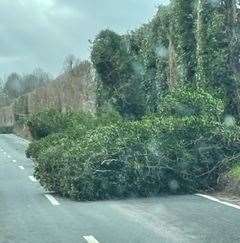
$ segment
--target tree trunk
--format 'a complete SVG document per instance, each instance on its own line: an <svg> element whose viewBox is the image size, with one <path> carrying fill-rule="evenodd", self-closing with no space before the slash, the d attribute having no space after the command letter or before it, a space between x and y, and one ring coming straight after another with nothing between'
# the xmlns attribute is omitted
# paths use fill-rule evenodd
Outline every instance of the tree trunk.
<svg viewBox="0 0 240 243"><path fill-rule="evenodd" d="M208 71L208 67L207 46L207 29L206 16L206 12L207 0L198 0L197 15L197 31L196 29L197 43L196 53L197 65L196 80L197 86L203 87L207 85Z"/></svg>

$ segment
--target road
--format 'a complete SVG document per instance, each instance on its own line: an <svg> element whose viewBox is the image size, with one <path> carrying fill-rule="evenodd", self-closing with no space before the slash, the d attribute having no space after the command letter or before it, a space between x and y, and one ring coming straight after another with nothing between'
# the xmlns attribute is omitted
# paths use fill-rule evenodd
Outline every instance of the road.
<svg viewBox="0 0 240 243"><path fill-rule="evenodd" d="M46 194L33 176L33 162L25 157L24 152L27 146L27 142L13 135L0 135L0 243L99 243L189 243L196 242L217 243L240 242L240 209L194 195L164 196L156 198L102 201L96 202L77 202L58 197L54 195Z"/></svg>

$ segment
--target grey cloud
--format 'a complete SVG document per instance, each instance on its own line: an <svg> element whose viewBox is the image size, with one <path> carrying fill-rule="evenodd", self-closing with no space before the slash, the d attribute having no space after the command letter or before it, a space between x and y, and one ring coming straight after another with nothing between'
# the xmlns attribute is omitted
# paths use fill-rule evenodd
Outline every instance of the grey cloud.
<svg viewBox="0 0 240 243"><path fill-rule="evenodd" d="M151 18L156 9L156 6L161 3L167 3L168 0L88 0L16 0L12 1L6 0L0 0L0 29L1 33L0 44L0 77L13 71L22 72L29 72L37 66L41 66L45 70L56 74L60 72L62 67L62 62L65 56L71 53L83 59L89 57L89 39L94 39L95 36L101 29L110 28L118 32L123 33L137 27Z"/></svg>

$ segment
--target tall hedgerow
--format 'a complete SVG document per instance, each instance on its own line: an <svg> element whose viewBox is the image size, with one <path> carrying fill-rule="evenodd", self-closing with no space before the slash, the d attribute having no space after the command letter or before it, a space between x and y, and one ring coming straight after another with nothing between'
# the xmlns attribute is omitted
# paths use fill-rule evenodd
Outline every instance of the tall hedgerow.
<svg viewBox="0 0 240 243"><path fill-rule="evenodd" d="M98 109L109 103L126 118L140 118L144 113L144 98L142 95L141 83L135 75L130 54L129 53L123 37L109 30L106 30L99 33L93 43L91 58L97 73L98 87L97 101Z"/></svg>
<svg viewBox="0 0 240 243"><path fill-rule="evenodd" d="M196 75L196 80L197 86L204 87L206 87L207 83L208 81L209 83L209 58L210 52L209 54L208 29L210 12L209 9L210 8L209 4L207 0L198 0L197 7L197 11L196 32L196 38L197 42L196 53L196 60L197 64Z"/></svg>
<svg viewBox="0 0 240 243"><path fill-rule="evenodd" d="M178 80L181 84L192 83L195 73L196 60L195 56L196 44L195 33L194 35L195 29L195 0L188 0L190 1L182 0L175 0L171 2L171 24L172 28L171 30L174 38L173 39L174 44L176 53L176 64L177 64L176 68L177 76Z"/></svg>

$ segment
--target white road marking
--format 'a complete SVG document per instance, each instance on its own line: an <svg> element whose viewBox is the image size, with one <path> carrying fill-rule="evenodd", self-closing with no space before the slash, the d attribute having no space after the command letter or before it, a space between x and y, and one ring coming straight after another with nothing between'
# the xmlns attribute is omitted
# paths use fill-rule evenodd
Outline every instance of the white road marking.
<svg viewBox="0 0 240 243"><path fill-rule="evenodd" d="M6 157L11 158L11 156L9 155Z"/></svg>
<svg viewBox="0 0 240 243"><path fill-rule="evenodd" d="M22 170L26 169L22 166L17 166Z"/></svg>
<svg viewBox="0 0 240 243"><path fill-rule="evenodd" d="M53 196L49 194L45 194L45 197L50 201L53 206L59 206L60 204Z"/></svg>
<svg viewBox="0 0 240 243"><path fill-rule="evenodd" d="M208 195L200 194L196 194L194 195L198 196L214 201L224 205L232 207L238 209L240 209L240 206L233 204L228 202L222 201L214 197Z"/></svg>
<svg viewBox="0 0 240 243"><path fill-rule="evenodd" d="M14 158L12 161L12 162L16 163L17 162Z"/></svg>
<svg viewBox="0 0 240 243"><path fill-rule="evenodd" d="M33 176L29 176L29 179L33 182L37 182L37 179Z"/></svg>
<svg viewBox="0 0 240 243"><path fill-rule="evenodd" d="M4 156L5 155L8 153L4 152Z"/></svg>
<svg viewBox="0 0 240 243"><path fill-rule="evenodd" d="M99 243L99 241L98 241L93 237L95 236L93 236L89 235L91 236L83 236L84 239L89 243Z"/></svg>

